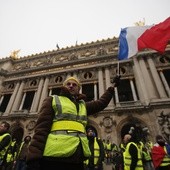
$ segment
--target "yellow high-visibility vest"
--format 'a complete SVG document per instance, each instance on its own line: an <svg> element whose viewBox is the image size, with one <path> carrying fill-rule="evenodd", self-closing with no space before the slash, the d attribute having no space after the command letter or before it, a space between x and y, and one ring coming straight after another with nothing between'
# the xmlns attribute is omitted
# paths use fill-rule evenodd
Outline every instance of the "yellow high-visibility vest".
<svg viewBox="0 0 170 170"><path fill-rule="evenodd" d="M133 142L129 142L126 147L124 154L123 152L124 164L124 170L130 170L130 167L132 160L131 156L129 152L129 148L131 144L135 145L138 151L138 160L137 165L135 169L136 170L143 170L143 166L141 154L141 151L137 145Z"/></svg>
<svg viewBox="0 0 170 170"><path fill-rule="evenodd" d="M111 151L112 148L112 144L110 143L106 143L106 150Z"/></svg>
<svg viewBox="0 0 170 170"><path fill-rule="evenodd" d="M167 153L166 147L164 145L164 150L166 154L165 155L160 165L161 167L170 165L170 158Z"/></svg>
<svg viewBox="0 0 170 170"><path fill-rule="evenodd" d="M94 165L97 165L100 155L100 148L97 141L97 139L95 136L94 141ZM88 158L87 160L83 162L87 165L89 164L89 159Z"/></svg>
<svg viewBox="0 0 170 170"><path fill-rule="evenodd" d="M6 160L7 162L11 162L15 160L16 156L16 152L15 151L13 156L13 152L12 154L11 149L8 149L7 157ZM12 141L11 145L8 147L14 147L16 143L16 141Z"/></svg>
<svg viewBox="0 0 170 170"><path fill-rule="evenodd" d="M76 150L81 141L81 144L83 149L83 153L85 157L89 157L91 154L88 144L88 141L85 128L87 123L87 113L85 105L85 103L83 100L79 101L79 110L77 110L76 105L68 98L64 96L59 96L55 95L53 96L52 105L53 109L55 112L55 116L53 120L53 124L51 129L51 133L48 136L46 143L45 149L43 154L44 156L53 157L68 157L72 155Z"/></svg>
<svg viewBox="0 0 170 170"><path fill-rule="evenodd" d="M0 152L0 159L4 159L3 158L7 150L10 145L11 141L10 141L8 145L2 150ZM2 141L4 137L9 136L7 135L12 136L8 133L6 133L0 136L0 143Z"/></svg>

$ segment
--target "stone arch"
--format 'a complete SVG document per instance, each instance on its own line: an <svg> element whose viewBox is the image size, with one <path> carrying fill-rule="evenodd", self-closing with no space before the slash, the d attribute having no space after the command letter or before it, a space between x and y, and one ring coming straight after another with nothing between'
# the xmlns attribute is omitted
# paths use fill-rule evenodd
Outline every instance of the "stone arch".
<svg viewBox="0 0 170 170"><path fill-rule="evenodd" d="M20 124L22 123L16 122L12 124L10 128L10 133L11 131L12 138L15 138L17 142L21 142L23 138L24 132L24 127Z"/></svg>
<svg viewBox="0 0 170 170"><path fill-rule="evenodd" d="M132 127L133 127L138 131L139 139L145 140L149 138L150 136L150 134L148 132L150 131L149 127L150 128L148 124L140 118L132 116L130 116L126 118L121 120L117 126L116 129L117 133L118 131L117 135L118 143L121 143L124 135L128 133L129 133L129 132L131 128Z"/></svg>

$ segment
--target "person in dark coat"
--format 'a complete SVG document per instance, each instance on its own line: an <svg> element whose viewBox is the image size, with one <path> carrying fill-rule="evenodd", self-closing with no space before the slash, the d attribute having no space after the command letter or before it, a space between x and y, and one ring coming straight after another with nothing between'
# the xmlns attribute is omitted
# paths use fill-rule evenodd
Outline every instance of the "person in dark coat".
<svg viewBox="0 0 170 170"><path fill-rule="evenodd" d="M17 156L16 161L16 170L25 170L26 168L26 159L28 151L28 149L31 139L31 135L30 137L29 135L25 137L23 142L20 143L22 144L20 144L18 152L16 158Z"/></svg>
<svg viewBox="0 0 170 170"><path fill-rule="evenodd" d="M158 135L156 137L156 142L153 147L151 151L151 155L152 157L153 163L155 170L170 170L170 155L169 157L168 152L166 146L166 142L164 138L162 137L164 136Z"/></svg>
<svg viewBox="0 0 170 170"><path fill-rule="evenodd" d="M85 130L87 122L87 115L91 115L101 111L107 107L113 96L114 92L114 88L118 85L120 80L120 76L116 76L112 84L106 91L99 99L95 101L85 102L85 95L79 93L81 85L79 81L76 77L69 77L65 80L61 89L60 95L50 96L45 99L40 110L38 119L35 128L35 132L28 150L27 163L27 170L57 170L55 169L64 170L70 170L70 168L76 170L80 170L84 169L84 162L90 155L90 150L88 146L88 141ZM67 122L66 124L63 122Z"/></svg>
<svg viewBox="0 0 170 170"><path fill-rule="evenodd" d="M2 166L5 166L6 162L6 156L8 148L10 145L11 139L11 135L9 134L10 124L8 122L4 121L0 124L0 170L4 167Z"/></svg>
<svg viewBox="0 0 170 170"><path fill-rule="evenodd" d="M91 128L90 127L87 131L87 137L89 141L89 147L91 152L91 156L85 161L85 170L103 170L103 163L105 154L104 147L102 140L97 137L96 136L96 135L93 129Z"/></svg>

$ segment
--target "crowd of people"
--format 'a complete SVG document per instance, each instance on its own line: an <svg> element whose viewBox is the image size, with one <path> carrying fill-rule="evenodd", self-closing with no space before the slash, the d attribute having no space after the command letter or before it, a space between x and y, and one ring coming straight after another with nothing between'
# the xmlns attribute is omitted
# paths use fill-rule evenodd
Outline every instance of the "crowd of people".
<svg viewBox="0 0 170 170"><path fill-rule="evenodd" d="M31 141L31 136L26 136L23 141L19 142L17 142L15 138L14 139L10 133L9 134L10 125L8 122L4 121L0 123L0 170L26 170L26 161L27 153L30 141Z"/></svg>
<svg viewBox="0 0 170 170"><path fill-rule="evenodd" d="M155 138L155 142L154 142L147 140L139 140L135 134L128 133L124 135L122 142L117 146L116 144L112 143L111 143L108 139L106 143L104 139L103 142L105 150L105 163L107 164L111 164L113 168L113 170L170 170L170 144L161 135L157 135Z"/></svg>
<svg viewBox="0 0 170 170"><path fill-rule="evenodd" d="M59 95L53 95L48 97L44 100L38 117L33 136L26 136L22 142L16 142L16 139L11 136L9 132L10 126L8 122L2 122L0 126L0 170L59 170L68 170L72 169L77 170L103 170L103 163L109 164L113 165L113 170L169 170L170 166L170 148L161 135L156 136L156 143L148 141L147 142L139 141L134 132L132 133L125 134L121 144L117 146L116 144L108 140L101 140L92 128L86 129L88 121L87 116L100 112L107 107L113 96L114 92L114 88L118 86L120 81L120 76L116 76L113 80L111 86L106 91L98 100L86 101L85 95L80 93L81 84L77 78L73 77L68 77L64 82Z"/></svg>

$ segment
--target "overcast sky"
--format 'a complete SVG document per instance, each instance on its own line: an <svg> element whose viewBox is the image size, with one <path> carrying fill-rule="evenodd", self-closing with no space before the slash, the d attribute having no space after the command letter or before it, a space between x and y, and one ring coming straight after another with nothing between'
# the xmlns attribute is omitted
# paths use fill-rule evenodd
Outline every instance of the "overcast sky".
<svg viewBox="0 0 170 170"><path fill-rule="evenodd" d="M56 49L57 42L60 48L64 48L76 45L76 40L78 45L82 43L85 44L85 43L109 38L118 37L120 32L121 28L132 26L136 22L145 20L145 25L157 24L163 21L170 16L170 0L0 0L0 58L9 57L12 51L16 50L20 50L19 55L21 57L43 52L51 51Z"/></svg>

